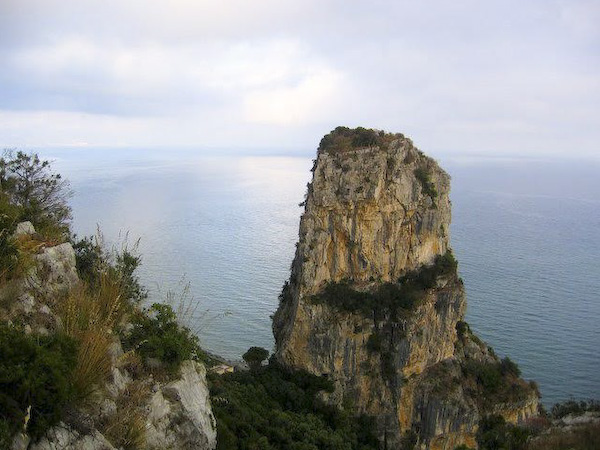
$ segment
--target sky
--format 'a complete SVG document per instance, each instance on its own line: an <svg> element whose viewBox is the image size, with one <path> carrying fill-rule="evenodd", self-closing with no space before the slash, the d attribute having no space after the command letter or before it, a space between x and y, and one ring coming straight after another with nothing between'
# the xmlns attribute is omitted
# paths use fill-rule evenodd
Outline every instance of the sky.
<svg viewBox="0 0 600 450"><path fill-rule="evenodd" d="M406 134L425 152L485 155L546 155L600 158L600 0L455 0L392 1L310 0L0 0L0 148L30 148L152 147L163 148L264 149L314 152L322 135L339 125L371 127Z"/></svg>

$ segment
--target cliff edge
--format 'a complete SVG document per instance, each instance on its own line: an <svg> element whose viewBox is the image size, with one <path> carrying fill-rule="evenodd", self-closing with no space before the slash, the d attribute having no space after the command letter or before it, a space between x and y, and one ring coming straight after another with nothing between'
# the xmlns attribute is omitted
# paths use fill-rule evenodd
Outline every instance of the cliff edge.
<svg viewBox="0 0 600 450"><path fill-rule="evenodd" d="M423 449L452 449L461 443L476 447L475 436L480 418L495 413L514 423L537 414L538 389L519 378L518 367L507 358L500 360L487 345L474 336L464 321L466 302L463 284L457 273L457 265L449 246L449 227L451 218L450 177L436 162L419 151L407 137L375 130L338 127L321 140L300 223L299 239L289 282L285 284L273 322L277 359L285 366L327 376L336 386L335 392L327 396L327 401L354 412L376 417L379 437L384 448L397 448L409 442Z"/></svg>

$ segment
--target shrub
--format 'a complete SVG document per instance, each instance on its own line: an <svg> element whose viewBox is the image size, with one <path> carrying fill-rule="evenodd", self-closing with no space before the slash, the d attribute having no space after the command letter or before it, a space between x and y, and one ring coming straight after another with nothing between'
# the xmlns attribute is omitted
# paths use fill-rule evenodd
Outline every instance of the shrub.
<svg viewBox="0 0 600 450"><path fill-rule="evenodd" d="M569 400L564 402L553 405L551 412L552 418L556 419L560 419L570 414L579 415L589 411L594 412L600 412L600 401L596 400L582 401Z"/></svg>
<svg viewBox="0 0 600 450"><path fill-rule="evenodd" d="M504 375L510 375L514 377L518 377L522 374L517 364L514 362L507 356L501 360L500 367L500 372Z"/></svg>
<svg viewBox="0 0 600 450"><path fill-rule="evenodd" d="M19 220L30 220L40 234L62 235L68 231L68 223L71 217L71 211L67 201L71 194L67 181L62 178L60 174L52 172L50 162L41 160L37 154L28 154L21 152L5 151L3 156L0 160L0 186L3 193L8 196L10 203L19 207L21 212Z"/></svg>
<svg viewBox="0 0 600 450"><path fill-rule="evenodd" d="M242 357L246 363L247 363L251 370L256 370L261 367L263 361L267 359L269 355L269 351L263 348L259 347L250 347L248 351L242 355Z"/></svg>
<svg viewBox="0 0 600 450"><path fill-rule="evenodd" d="M464 363L462 369L466 378L474 381L475 387L473 394L482 408L486 408L496 403L515 402L525 400L532 390L532 387L522 380L518 378L520 371L515 363L505 358L509 363L504 362L485 362L474 360L470 360Z"/></svg>
<svg viewBox="0 0 600 450"><path fill-rule="evenodd" d="M136 254L138 242L130 249L126 243L122 245L120 250L113 249L109 251L105 249L102 233L98 231L97 235L77 239L77 236L72 236L71 240L76 256L76 266L80 277L91 286L96 286L100 281L101 274L108 273L112 278L119 279L124 299L132 303L138 303L147 298L147 290L141 285L135 272L141 263L141 257Z"/></svg>
<svg viewBox="0 0 600 450"><path fill-rule="evenodd" d="M312 302L326 304L343 311L353 313L358 313L368 317L380 317L388 313L394 316L405 316L416 308L422 300L427 290L435 287L439 277L443 276L456 275L457 264L451 252L451 250L442 255L437 256L433 265L423 266L416 270L409 272L399 279L397 283L384 283L378 286L376 290L370 292L354 290L349 281L345 281L327 284L319 294L312 296Z"/></svg>
<svg viewBox="0 0 600 450"><path fill-rule="evenodd" d="M162 362L170 373L175 373L179 368L182 362L189 359L199 359L202 355L197 336L193 335L187 327L183 327L178 324L176 316L171 306L155 303L146 312L135 314L132 319L133 330L124 338L124 345L126 349L133 349L137 351L147 365L149 357Z"/></svg>
<svg viewBox="0 0 600 450"><path fill-rule="evenodd" d="M374 424L372 419L365 417L357 418L332 406L324 404L317 395L320 391L333 392L333 384L325 378L312 375L302 371L292 372L286 370L274 363L255 371L240 372L211 377L211 394L213 411L217 419L217 450L240 449L309 449L313 450L356 449L366 450L380 448L373 432Z"/></svg>
<svg viewBox="0 0 600 450"><path fill-rule="evenodd" d="M0 281L12 278L17 275L19 264L19 250L16 244L16 240L12 238L17 223L21 214L20 209L9 202L8 196L0 191Z"/></svg>
<svg viewBox="0 0 600 450"><path fill-rule="evenodd" d="M503 417L498 415L492 415L484 418L480 421L476 439L480 449L485 450L525 450L529 433L525 428L506 423Z"/></svg>
<svg viewBox="0 0 600 450"><path fill-rule="evenodd" d="M598 436L600 436L600 424L592 422L574 427L553 429L530 441L527 447L528 450L563 450L567 449L588 450L598 450Z"/></svg>
<svg viewBox="0 0 600 450"><path fill-rule="evenodd" d="M376 332L374 332L374 333L370 335L367 341L367 350L370 352L377 352L381 351L382 347L382 338L380 334Z"/></svg>
<svg viewBox="0 0 600 450"><path fill-rule="evenodd" d="M110 374L111 364L109 349L117 334L117 330L125 315L131 309L123 292L121 281L112 272L102 272L96 286L82 284L70 291L68 295L58 306L57 311L61 320L63 332L76 339L79 343L76 368L73 377L79 398L84 398L90 395Z"/></svg>
<svg viewBox="0 0 600 450"><path fill-rule="evenodd" d="M45 337L33 337L11 327L0 325L0 421L4 423L2 434L12 435L23 428L26 415L30 407L30 416L27 428L29 435L35 440L39 438L51 427L55 425L61 420L66 408L74 400L74 387L71 380L76 364L77 347L74 340L61 334Z"/></svg>
<svg viewBox="0 0 600 450"><path fill-rule="evenodd" d="M424 194L427 195L435 202L438 195L435 185L431 180L428 172L424 168L420 167L415 169L414 173L416 178L420 183Z"/></svg>
<svg viewBox="0 0 600 450"><path fill-rule="evenodd" d="M101 425L102 434L117 448L121 448L125 450L140 450L146 448L146 430L145 409L147 406L147 400L150 395L150 386L146 383L142 381L134 381L128 384L124 392L120 394L117 400L117 410L105 420Z"/></svg>
<svg viewBox="0 0 600 450"><path fill-rule="evenodd" d="M342 126L338 126L333 130L322 138L319 145L319 151L324 151L332 153L341 152L352 149L376 146L380 147L390 142L399 136L395 134L389 134L379 130L358 127L354 129Z"/></svg>

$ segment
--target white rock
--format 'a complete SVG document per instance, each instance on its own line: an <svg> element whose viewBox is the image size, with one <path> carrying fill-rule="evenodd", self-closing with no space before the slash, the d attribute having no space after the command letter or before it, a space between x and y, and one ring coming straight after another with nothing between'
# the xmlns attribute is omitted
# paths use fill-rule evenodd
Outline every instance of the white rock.
<svg viewBox="0 0 600 450"><path fill-rule="evenodd" d="M56 246L44 248L43 252L35 256L37 267L32 272L28 278L28 287L32 288L42 294L50 298L58 293L66 291L75 286L80 281L76 269L76 261L74 249L70 243L64 243Z"/></svg>
<svg viewBox="0 0 600 450"><path fill-rule="evenodd" d="M30 235L35 233L36 232L34 227L30 221L26 221L17 224L15 232L13 233L13 237L16 237L24 235Z"/></svg>
<svg viewBox="0 0 600 450"><path fill-rule="evenodd" d="M185 361L181 368L181 378L165 386L153 395L150 401L146 436L149 449L162 449L167 448L208 450L216 448L216 422L211 409L208 387L206 381L206 370L202 364L191 361Z"/></svg>

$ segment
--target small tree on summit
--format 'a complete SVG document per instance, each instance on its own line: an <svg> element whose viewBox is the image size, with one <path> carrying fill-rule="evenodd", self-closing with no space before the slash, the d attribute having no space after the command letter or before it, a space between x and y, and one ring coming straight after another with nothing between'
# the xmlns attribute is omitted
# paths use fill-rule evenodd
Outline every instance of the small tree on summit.
<svg viewBox="0 0 600 450"><path fill-rule="evenodd" d="M29 220L38 228L55 230L64 232L68 231L68 222L71 217L71 210L67 203L71 193L68 186L68 182L62 178L60 174L52 173L50 166L50 162L41 160L37 154L27 154L21 151L15 152L6 149L0 160L0 192L7 197L10 203L20 208L21 212L20 220Z"/></svg>
<svg viewBox="0 0 600 450"><path fill-rule="evenodd" d="M261 367L262 362L269 357L269 351L263 348L259 347L251 347L242 357L246 363L247 363L251 370L255 370Z"/></svg>

